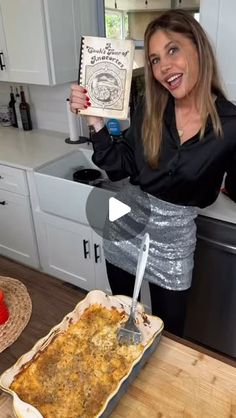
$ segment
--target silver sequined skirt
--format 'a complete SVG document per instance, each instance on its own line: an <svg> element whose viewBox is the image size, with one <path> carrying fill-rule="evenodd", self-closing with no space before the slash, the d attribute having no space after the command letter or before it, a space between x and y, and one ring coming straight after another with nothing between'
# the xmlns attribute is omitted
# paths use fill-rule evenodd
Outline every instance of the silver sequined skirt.
<svg viewBox="0 0 236 418"><path fill-rule="evenodd" d="M104 230L103 245L105 257L109 262L132 274L135 274L139 249L142 237L146 231L150 233L150 245L148 259L144 279L170 290L184 290L189 288L191 284L193 265L193 259L196 242L196 230L195 219L197 215L197 207L176 205L159 199L142 191L139 186L128 184L116 195L117 199L131 207L131 212L111 223L107 218Z"/></svg>

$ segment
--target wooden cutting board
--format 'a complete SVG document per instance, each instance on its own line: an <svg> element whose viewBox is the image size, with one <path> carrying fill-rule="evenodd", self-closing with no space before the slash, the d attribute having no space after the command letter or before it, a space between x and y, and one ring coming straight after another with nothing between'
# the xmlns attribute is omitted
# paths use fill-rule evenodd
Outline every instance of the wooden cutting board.
<svg viewBox="0 0 236 418"><path fill-rule="evenodd" d="M120 401L118 405L111 415L112 418L236 418L236 368L170 339L163 336L157 349ZM11 407L11 399L2 394L0 397L0 418L14 418Z"/></svg>

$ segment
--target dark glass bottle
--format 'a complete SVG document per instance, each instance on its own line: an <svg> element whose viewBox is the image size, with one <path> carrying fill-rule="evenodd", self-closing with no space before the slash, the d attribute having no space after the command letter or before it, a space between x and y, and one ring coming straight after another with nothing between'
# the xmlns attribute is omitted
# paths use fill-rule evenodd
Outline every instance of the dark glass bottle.
<svg viewBox="0 0 236 418"><path fill-rule="evenodd" d="M11 125L14 127L18 127L17 120L15 104L16 102L13 91L13 87L11 85L10 90L10 97L9 106L8 104L10 115Z"/></svg>
<svg viewBox="0 0 236 418"><path fill-rule="evenodd" d="M32 130L32 123L30 111L30 105L26 102L25 97L24 91L22 86L20 86L20 90L21 102L19 107L22 121L23 129L27 131Z"/></svg>
<svg viewBox="0 0 236 418"><path fill-rule="evenodd" d="M20 95L18 91L18 88L16 88L15 97L16 102L15 105L17 121L18 129L23 129L22 121L20 111Z"/></svg>

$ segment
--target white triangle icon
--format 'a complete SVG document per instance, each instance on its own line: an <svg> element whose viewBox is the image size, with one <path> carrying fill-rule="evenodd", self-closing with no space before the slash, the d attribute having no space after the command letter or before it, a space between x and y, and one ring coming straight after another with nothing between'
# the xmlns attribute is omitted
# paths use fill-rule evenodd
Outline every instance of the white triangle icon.
<svg viewBox="0 0 236 418"><path fill-rule="evenodd" d="M131 211L131 208L127 205L117 199L113 197L112 197L110 198L109 199L109 220L112 222L116 220L125 215Z"/></svg>

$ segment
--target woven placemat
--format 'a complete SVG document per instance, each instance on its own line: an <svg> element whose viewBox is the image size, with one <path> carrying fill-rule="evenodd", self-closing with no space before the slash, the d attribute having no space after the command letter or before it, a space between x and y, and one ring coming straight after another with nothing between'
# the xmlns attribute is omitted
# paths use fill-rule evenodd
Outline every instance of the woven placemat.
<svg viewBox="0 0 236 418"><path fill-rule="evenodd" d="M8 307L9 313L9 318L5 324L0 325L0 353L12 344L19 336L26 326L31 316L32 310L32 304L31 299L28 293L26 286L18 280L8 277L0 276L0 287L3 291L5 296L5 301Z"/></svg>

